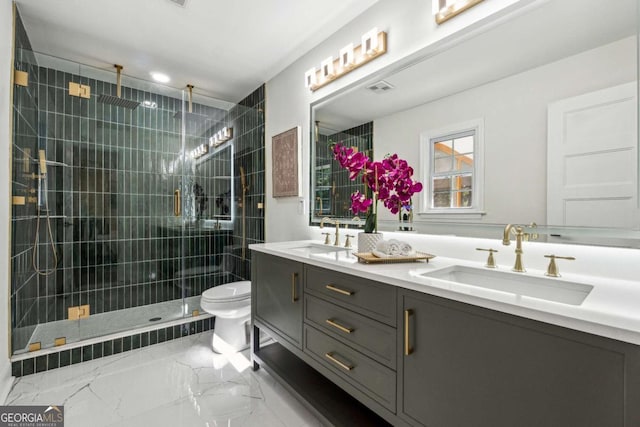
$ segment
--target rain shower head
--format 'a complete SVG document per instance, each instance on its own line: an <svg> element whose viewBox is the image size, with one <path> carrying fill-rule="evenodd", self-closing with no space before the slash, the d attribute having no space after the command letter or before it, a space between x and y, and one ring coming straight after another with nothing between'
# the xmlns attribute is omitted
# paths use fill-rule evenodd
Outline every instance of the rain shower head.
<svg viewBox="0 0 640 427"><path fill-rule="evenodd" d="M200 114L186 111L188 112L184 112L185 119L188 121L203 121L209 118L205 115ZM174 113L173 117L180 120L182 119L183 113L180 109Z"/></svg>
<svg viewBox="0 0 640 427"><path fill-rule="evenodd" d="M112 105L129 109L134 109L139 106L140 102L128 100L115 96L107 95L103 94L99 96L98 101L102 103Z"/></svg>
<svg viewBox="0 0 640 427"><path fill-rule="evenodd" d="M121 71L123 67L121 65L115 64L114 66L117 72L117 77L116 96L101 94L98 99L98 102L125 108L130 109L134 109L138 107L141 102L129 100L121 98Z"/></svg>

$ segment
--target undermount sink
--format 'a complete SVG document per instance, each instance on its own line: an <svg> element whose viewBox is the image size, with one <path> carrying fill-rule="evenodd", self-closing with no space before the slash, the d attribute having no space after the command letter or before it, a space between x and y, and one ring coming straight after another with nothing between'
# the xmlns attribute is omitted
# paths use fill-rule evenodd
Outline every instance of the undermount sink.
<svg viewBox="0 0 640 427"><path fill-rule="evenodd" d="M309 254L323 254L342 251L347 251L352 249L350 248L345 248L340 246L326 245L319 243L315 243L311 242L300 246L293 247L286 249L289 250L303 252Z"/></svg>
<svg viewBox="0 0 640 427"><path fill-rule="evenodd" d="M573 305L581 305L593 288L592 285L543 277L536 277L524 274L457 265L421 274L421 276L449 281L471 286L500 291L518 295Z"/></svg>
<svg viewBox="0 0 640 427"><path fill-rule="evenodd" d="M352 253L352 248L347 248L339 246L327 245L320 243L309 242L298 246L286 248L286 251L289 251L313 258L326 261L344 263L357 263L357 258Z"/></svg>

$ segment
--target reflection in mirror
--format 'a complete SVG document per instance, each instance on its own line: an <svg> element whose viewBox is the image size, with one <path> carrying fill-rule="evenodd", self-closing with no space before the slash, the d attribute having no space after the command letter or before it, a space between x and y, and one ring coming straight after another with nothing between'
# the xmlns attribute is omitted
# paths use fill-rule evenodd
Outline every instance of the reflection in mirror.
<svg viewBox="0 0 640 427"><path fill-rule="evenodd" d="M410 160L426 187L413 223L420 232L495 238L506 223L528 224L536 221L542 240L640 247L640 212L638 208L637 65L637 0L619 0L614 6L600 0L543 1L503 19L483 24L484 28L472 37L455 35L425 48L423 59L398 62L350 87L312 104L312 119L331 129L346 129L372 122L375 159L393 151ZM429 149L421 148L421 136L477 119L483 120L483 152L456 147L456 138L434 142ZM398 220L390 215L379 217L381 229L395 229ZM482 209L470 214L478 189L483 193L479 199ZM366 89L384 82L391 90L376 92ZM483 166L482 177L473 176L471 167ZM312 162L314 179L318 172ZM315 211L311 222L318 219Z"/></svg>
<svg viewBox="0 0 640 427"><path fill-rule="evenodd" d="M203 182L194 184L194 194L196 210L199 214L198 218L210 222L215 221L214 225L223 221L227 222L232 220L233 184L233 146L230 142L215 148L206 156L196 162L196 175Z"/></svg>
<svg viewBox="0 0 640 427"><path fill-rule="evenodd" d="M315 157L312 162L315 175L312 181L314 198L313 203L312 217L318 221L323 217L353 218L350 195L357 190L364 192L364 184L361 180L350 181L348 170L341 167L333 158L332 145L338 143L364 153L367 156L372 156L373 123L367 123L340 131L326 127L320 122L315 122L315 149L313 153Z"/></svg>
<svg viewBox="0 0 640 427"><path fill-rule="evenodd" d="M433 162L430 166L431 197L430 202L431 208L449 208L454 209L471 207L473 188L473 135L461 135L456 137L433 141L430 144L433 154L431 158Z"/></svg>

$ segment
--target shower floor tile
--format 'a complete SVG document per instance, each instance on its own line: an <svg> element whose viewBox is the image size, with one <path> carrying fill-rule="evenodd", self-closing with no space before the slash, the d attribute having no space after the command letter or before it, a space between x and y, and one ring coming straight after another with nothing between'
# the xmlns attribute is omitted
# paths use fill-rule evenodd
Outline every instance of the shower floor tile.
<svg viewBox="0 0 640 427"><path fill-rule="evenodd" d="M13 387L6 401L6 405L64 405L65 426L205 426L282 426L286 427L321 426L320 422L287 391L263 370L252 371L248 350L229 356L214 354L211 349L212 331L195 335L109 357L16 379Z"/></svg>
<svg viewBox="0 0 640 427"><path fill-rule="evenodd" d="M27 352L29 343L40 342L43 348L53 347L55 338L66 337L66 343L73 343L93 338L152 325L161 327L162 323L183 318L183 313L190 313L196 309L203 312L200 306L200 296L185 298L186 310L182 299L96 314L80 320L64 320L45 323L37 325L34 330L31 326L25 335L30 334L30 338L21 340L24 344L24 348L14 349L14 355ZM159 317L160 320L151 321L150 319Z"/></svg>

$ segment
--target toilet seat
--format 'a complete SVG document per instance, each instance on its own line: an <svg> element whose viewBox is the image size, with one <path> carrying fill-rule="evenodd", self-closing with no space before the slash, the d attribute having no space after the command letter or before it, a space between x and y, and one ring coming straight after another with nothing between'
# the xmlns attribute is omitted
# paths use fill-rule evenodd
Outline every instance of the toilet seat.
<svg viewBox="0 0 640 427"><path fill-rule="evenodd" d="M240 281L238 282L234 282L213 287L203 292L201 299L204 302L232 302L245 300L250 298L251 294L251 281Z"/></svg>

